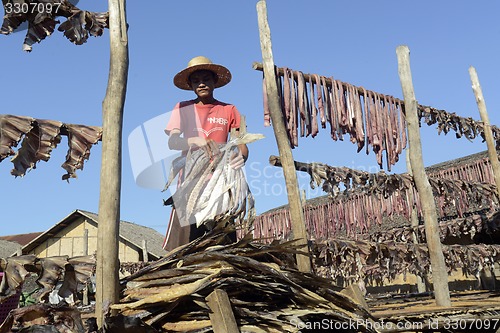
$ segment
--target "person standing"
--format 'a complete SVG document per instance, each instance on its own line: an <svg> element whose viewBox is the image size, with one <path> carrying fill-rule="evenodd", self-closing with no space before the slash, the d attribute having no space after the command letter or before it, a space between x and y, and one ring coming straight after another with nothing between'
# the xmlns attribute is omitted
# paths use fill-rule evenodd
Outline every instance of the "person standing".
<svg viewBox="0 0 500 333"><path fill-rule="evenodd" d="M168 145L170 149L182 151L182 155L186 156L190 149L203 149L210 156L219 144L227 143L230 132L234 129L238 134L240 126L240 114L235 105L218 101L214 96L214 90L224 86L230 82L232 77L230 71L225 67L214 63L205 56L198 56L191 59L186 67L174 76L173 83L177 87L184 90L191 90L197 95L195 99L179 102L175 105L168 123L164 132L169 136ZM180 225L174 206L172 210L163 247L168 251L195 239L204 233L203 228L197 228L195 224L184 226ZM230 164L234 169L241 168L245 163L249 155L248 146L244 145L238 145L238 154L233 155ZM178 181L182 184L182 172Z"/></svg>

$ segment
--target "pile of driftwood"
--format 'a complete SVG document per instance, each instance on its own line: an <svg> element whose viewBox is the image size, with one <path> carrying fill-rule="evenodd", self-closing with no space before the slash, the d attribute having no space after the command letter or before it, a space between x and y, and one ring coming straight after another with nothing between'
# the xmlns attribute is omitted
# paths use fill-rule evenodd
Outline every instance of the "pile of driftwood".
<svg viewBox="0 0 500 333"><path fill-rule="evenodd" d="M426 244L401 243L392 241L382 242L373 242L357 240L348 240L337 239L313 243L312 249L318 274L333 279L341 278L347 281L357 281L361 279L370 284L381 285L387 280L392 280L399 275L412 274L424 277L430 270L430 261ZM460 271L466 275L478 277L483 271L492 271L494 263L500 261L500 245L493 245L479 244L477 245L443 245L443 252L448 271Z"/></svg>
<svg viewBox="0 0 500 333"><path fill-rule="evenodd" d="M112 305L110 309L119 310L122 316L139 318L145 324L163 332L211 332L210 311L206 298L215 290L223 290L228 296L240 332L296 332L314 322L327 321L331 323L339 323L358 322L358 331L371 331L365 324L371 321L371 317L366 310L338 291L329 280L310 274L301 273L294 268L293 254L300 250L292 243L281 243L263 244L255 242L248 236L235 243L226 244L228 229L217 228L204 236L167 254L164 258L146 267L122 281L123 288L120 304Z"/></svg>
<svg viewBox="0 0 500 333"><path fill-rule="evenodd" d="M83 169L84 161L89 159L91 147L101 139L102 135L102 128L93 126L70 124L64 124L60 121L36 119L24 116L6 115L0 115L0 162L10 156L14 155L11 160L14 165L11 174L15 176L24 176L27 171L36 168L36 165L40 160L49 161L52 150L61 142L61 135L64 133L68 138L68 150L65 161L62 166L68 173L62 176L63 181L71 178L76 178L76 170ZM21 146L16 153L12 148L17 146L22 139Z"/></svg>

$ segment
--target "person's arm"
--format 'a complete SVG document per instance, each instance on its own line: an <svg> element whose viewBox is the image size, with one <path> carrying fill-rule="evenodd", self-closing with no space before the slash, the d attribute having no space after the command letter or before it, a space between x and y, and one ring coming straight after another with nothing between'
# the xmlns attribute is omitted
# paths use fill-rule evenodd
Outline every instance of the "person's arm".
<svg viewBox="0 0 500 333"><path fill-rule="evenodd" d="M232 158L230 162L230 164L233 168L237 169L243 167L246 162L248 158L249 152L248 148L246 144L241 144L239 145L238 146L238 154L235 154ZM236 135L239 135L239 129L236 129Z"/></svg>
<svg viewBox="0 0 500 333"><path fill-rule="evenodd" d="M192 137L187 139L180 136L181 134L180 130L176 129L170 131L169 137L168 144L169 149L175 150L179 150L183 151L187 150L194 145L200 147L207 145L207 140L201 137Z"/></svg>

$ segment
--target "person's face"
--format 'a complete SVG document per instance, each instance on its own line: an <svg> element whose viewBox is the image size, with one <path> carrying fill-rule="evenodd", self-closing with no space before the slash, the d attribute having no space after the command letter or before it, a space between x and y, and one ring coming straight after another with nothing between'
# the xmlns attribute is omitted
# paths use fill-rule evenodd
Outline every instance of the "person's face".
<svg viewBox="0 0 500 333"><path fill-rule="evenodd" d="M191 74L189 78L190 84L192 89L196 94L200 98L208 97L212 96L215 86L215 76L213 72L206 70L200 70Z"/></svg>

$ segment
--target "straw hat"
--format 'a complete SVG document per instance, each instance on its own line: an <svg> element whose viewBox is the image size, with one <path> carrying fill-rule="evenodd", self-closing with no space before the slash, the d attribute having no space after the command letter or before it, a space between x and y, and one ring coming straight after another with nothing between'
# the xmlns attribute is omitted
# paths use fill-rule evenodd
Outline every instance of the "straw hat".
<svg viewBox="0 0 500 333"><path fill-rule="evenodd" d="M187 67L183 70L176 74L173 80L175 86L181 89L186 90L191 90L191 87L189 83L189 76L194 72L198 70L207 70L211 71L216 75L217 79L215 84L215 88L221 87L225 85L231 81L231 74L229 70L224 66L212 63L212 61L206 57L202 56L198 56L191 59L188 63Z"/></svg>

